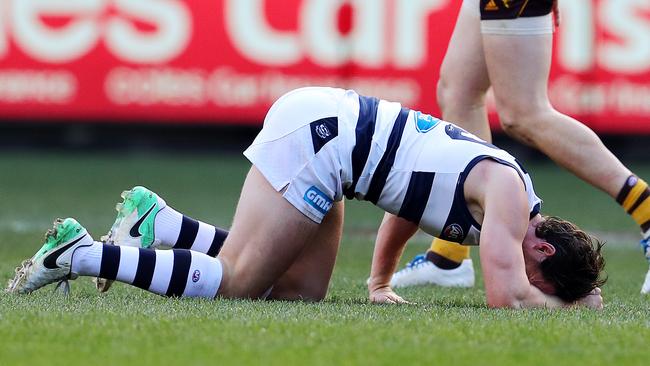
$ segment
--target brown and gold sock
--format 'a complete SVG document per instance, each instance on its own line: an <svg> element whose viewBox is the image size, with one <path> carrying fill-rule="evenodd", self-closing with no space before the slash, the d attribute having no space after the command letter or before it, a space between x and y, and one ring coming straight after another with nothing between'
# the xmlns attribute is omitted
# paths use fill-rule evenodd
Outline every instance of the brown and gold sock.
<svg viewBox="0 0 650 366"><path fill-rule="evenodd" d="M646 236L650 234L650 190L646 182L634 175L630 175L623 186L616 199L619 204L626 210L640 227L643 234Z"/></svg>
<svg viewBox="0 0 650 366"><path fill-rule="evenodd" d="M459 267L463 261L465 259L469 258L470 248L457 243L443 240L435 237L432 242L430 250L426 253L426 259L432 262L438 267L442 269L453 269Z"/></svg>

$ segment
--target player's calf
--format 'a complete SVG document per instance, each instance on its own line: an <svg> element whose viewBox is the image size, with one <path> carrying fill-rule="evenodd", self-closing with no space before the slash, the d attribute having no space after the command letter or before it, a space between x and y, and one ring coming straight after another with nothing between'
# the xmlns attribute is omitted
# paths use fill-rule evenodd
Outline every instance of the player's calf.
<svg viewBox="0 0 650 366"><path fill-rule="evenodd" d="M50 283L72 279L82 276L96 276L107 279L120 281L165 296L176 296L214 298L220 286L223 272L221 262L217 259L205 254L183 249L165 250L158 250L121 246L108 245L96 242L78 222L70 218L55 221L54 229L47 231L45 244L32 258L24 262L16 271L16 277L9 282L7 291L13 293L30 293Z"/></svg>
<svg viewBox="0 0 650 366"><path fill-rule="evenodd" d="M164 248L189 249L213 256L217 255L226 237L228 232L205 223L191 218L178 212L166 204L164 200L154 192L144 187L137 186L132 189L122 193L123 202L117 204L116 208L118 212L116 219L108 234L103 239L106 244L110 244L155 249Z"/></svg>
<svg viewBox="0 0 650 366"><path fill-rule="evenodd" d="M155 249L160 248L190 249L214 257L218 254L228 233L227 231L193 219L178 212L166 204L165 200L152 191L144 187L138 186L122 193L123 202L116 205L118 213L115 221L108 233L102 240L105 244ZM110 288L112 281L99 277L94 280L99 291L104 292Z"/></svg>

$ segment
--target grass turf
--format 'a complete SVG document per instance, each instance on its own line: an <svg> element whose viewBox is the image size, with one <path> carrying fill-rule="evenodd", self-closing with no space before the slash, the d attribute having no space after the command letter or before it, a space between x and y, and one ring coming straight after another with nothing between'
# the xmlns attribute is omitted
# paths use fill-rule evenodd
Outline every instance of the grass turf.
<svg viewBox="0 0 650 366"><path fill-rule="evenodd" d="M270 364L409 364L502 365L647 364L647 340L650 336L650 298L639 295L638 290L647 266L631 234L637 228L610 199L550 164L528 165L540 196L545 198L544 212L565 216L590 230L606 233L610 243L606 250L610 280L603 290L607 305L603 312L584 310L557 311L539 310L514 311L486 309L480 275L475 289L411 288L399 292L418 304L407 306L379 306L367 304L365 284L372 250L372 237L382 213L366 203L347 202L346 230L327 300L319 304L279 302L179 299L167 299L118 284L106 295L98 296L88 279L74 281L69 299L52 292L50 286L29 296L0 296L0 365L51 365ZM229 224L248 164L239 156L214 155L144 155L6 154L0 157L0 203L0 280L5 281L13 274L13 268L39 248L43 233L55 217L75 216L98 239L114 220L113 207L120 191L141 183L159 192L174 207L194 217L223 226ZM428 246L427 237L419 236L409 245L402 263ZM638 166L633 168L644 177L650 176L650 167Z"/></svg>

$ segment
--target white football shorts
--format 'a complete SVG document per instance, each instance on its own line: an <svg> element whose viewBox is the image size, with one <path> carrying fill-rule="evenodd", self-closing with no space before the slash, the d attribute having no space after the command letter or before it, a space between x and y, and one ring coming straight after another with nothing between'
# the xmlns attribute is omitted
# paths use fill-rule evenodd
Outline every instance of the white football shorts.
<svg viewBox="0 0 650 366"><path fill-rule="evenodd" d="M266 115L263 128L250 147L245 150L244 154L278 192L283 192L283 197L302 213L315 222L320 223L331 207L333 203L342 199L341 166L339 154L338 115L340 102L346 91L339 89L314 87L294 90L284 95L275 102Z"/></svg>

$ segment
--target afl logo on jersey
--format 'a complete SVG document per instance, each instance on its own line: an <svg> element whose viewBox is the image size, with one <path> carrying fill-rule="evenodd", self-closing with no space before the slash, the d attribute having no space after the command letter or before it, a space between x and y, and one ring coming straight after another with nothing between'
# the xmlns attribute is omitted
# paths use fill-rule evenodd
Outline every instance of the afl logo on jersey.
<svg viewBox="0 0 650 366"><path fill-rule="evenodd" d="M455 240L459 240L463 239L464 235L464 232L461 226L457 224L449 224L443 231L443 235L446 239Z"/></svg>
<svg viewBox="0 0 650 366"><path fill-rule="evenodd" d="M415 116L416 130L420 133L427 133L439 124L440 120L429 115L416 111Z"/></svg>
<svg viewBox="0 0 650 366"><path fill-rule="evenodd" d="M193 281L195 283L199 281L201 276L201 273L198 269L194 271L192 275L192 283Z"/></svg>

